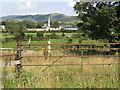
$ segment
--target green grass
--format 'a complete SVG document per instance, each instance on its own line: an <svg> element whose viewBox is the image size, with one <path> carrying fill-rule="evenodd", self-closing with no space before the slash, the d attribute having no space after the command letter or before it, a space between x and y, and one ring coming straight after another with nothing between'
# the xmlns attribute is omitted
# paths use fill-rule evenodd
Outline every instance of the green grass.
<svg viewBox="0 0 120 90"><path fill-rule="evenodd" d="M38 66L36 67L32 66L26 67L22 67L22 70L20 78L15 78L14 76L10 77L7 77L3 79L3 83L5 88L118 88L118 84L119 80L117 75L115 73L119 72L118 71L118 66L116 65L101 65L99 66L60 66L56 67L52 66L43 72L41 71L46 68L45 67L45 66L42 67ZM117 58L109 57L93 57L83 58L77 57L71 58L73 57L67 58L64 57L60 59L54 64L81 64L81 63L85 64L89 64L114 63L118 63ZM32 57L25 58L24 56L28 56L32 55L25 52L22 53L23 58L22 59L22 64L26 65L31 64L35 65L40 64L50 64L59 58L50 58L47 60L46 60L43 58L30 58ZM3 68L4 71L3 74L5 76L9 74L14 73L15 68L11 66ZM3 43L3 47L14 48L16 47L16 43L15 41L13 42L7 42ZM69 40L67 39L50 39L51 43L65 43ZM51 55L55 55L62 56L62 55L66 56L67 54L58 50L51 52ZM81 42L84 43L102 43L102 41L90 40L85 40ZM45 44L48 42L46 41L31 41L32 44ZM37 56L42 56L44 52L39 50L35 52L38 54L33 54ZM63 74L87 74L87 76L81 75L60 75ZM4 59L3 61L15 60L12 58L11 60L8 56L7 58L2 58ZM74 39L72 43L78 43L78 39ZM34 46L35 50L36 49L42 48L41 46ZM102 75L100 74L110 73L112 75ZM28 42L26 41L22 41L22 44L26 44ZM60 48L58 47L53 47L52 45L52 48ZM91 72L93 75L91 76L90 77ZM47 47L48 46L43 46L43 47ZM94 75L97 74L97 73L100 75ZM51 73L51 77L50 75Z"/></svg>
<svg viewBox="0 0 120 90"><path fill-rule="evenodd" d="M34 35L35 37L36 33L25 33L25 35ZM67 36L68 35L78 34L76 33L63 33ZM51 35L53 33L44 33L44 35ZM55 33L60 36L63 34L61 33Z"/></svg>
<svg viewBox="0 0 120 90"><path fill-rule="evenodd" d="M3 38L7 38L14 37L14 36L8 33L0 33L0 38L5 39ZM31 35L36 36L37 33L25 33L26 37L27 35ZM67 36L68 35L78 34L76 33L63 33ZM44 36L53 34L51 33L44 33ZM61 33L55 33L59 36L61 36L63 34Z"/></svg>
<svg viewBox="0 0 120 90"><path fill-rule="evenodd" d="M5 39L3 38L7 38L14 37L14 36L8 33L0 33L0 38Z"/></svg>
<svg viewBox="0 0 120 90"><path fill-rule="evenodd" d="M65 67L61 66L56 67L52 66L43 72L41 70L45 68L46 67L36 67L32 66L27 67L23 67L20 78L10 77L4 78L3 81L5 88L118 88L118 85L119 79L116 73L118 72L118 67L117 65L113 65L109 66L110 65L105 66L99 65L101 66L63 66ZM113 60L118 58L110 58L96 57L93 57L89 58L82 58L84 64L94 64L99 63L97 64L104 63L117 63L117 61ZM46 64L46 60L45 60L42 58L26 58L28 59L23 58L22 61L23 64ZM68 64L81 63L81 58L63 58L57 62L55 63L58 64ZM14 69L15 68L6 67L6 72L10 71L9 72L9 73L13 71ZM52 58L50 60L49 58L47 63L51 63L56 59ZM63 74L82 74L80 75L61 75ZM108 73L109 73L112 75L101 75ZM100 61L98 60L96 59L100 59ZM98 75L94 75L97 74L98 72ZM93 75L90 74L92 73ZM51 77L50 75L51 73Z"/></svg>
<svg viewBox="0 0 120 90"><path fill-rule="evenodd" d="M68 39L48 39L50 40L39 41L31 41L31 44L46 44L49 42L47 41L51 41L51 44L63 44L68 42ZM8 42L3 42L2 45L3 48L16 48L16 41L12 41ZM82 43L104 43L102 41L92 40L88 40L90 39L86 40L83 40ZM73 42L71 43L78 43L78 39L73 39ZM29 42L27 41L21 41L22 44L26 44Z"/></svg>

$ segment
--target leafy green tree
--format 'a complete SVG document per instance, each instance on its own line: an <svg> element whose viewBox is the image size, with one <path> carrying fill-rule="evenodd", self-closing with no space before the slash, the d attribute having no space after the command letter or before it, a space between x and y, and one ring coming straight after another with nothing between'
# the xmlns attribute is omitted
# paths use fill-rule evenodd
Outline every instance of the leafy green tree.
<svg viewBox="0 0 120 90"><path fill-rule="evenodd" d="M59 22L58 21L54 21L51 26L51 27L56 28L60 27L59 26Z"/></svg>
<svg viewBox="0 0 120 90"><path fill-rule="evenodd" d="M60 37L54 32L52 32L51 37L51 39L58 39Z"/></svg>
<svg viewBox="0 0 120 90"><path fill-rule="evenodd" d="M108 42L119 42L120 33L120 29L119 25L120 27L120 22L118 22L119 18L117 17L117 13L119 17L118 11L119 12L120 12L119 9L120 8L118 4L106 3L100 2L96 4L96 7L94 7L92 3L88 2L83 3L77 2L75 6L74 7L75 10L78 15L78 18L81 18L82 22L78 24L78 27L80 27L79 31L80 30L84 33L89 35L89 37L92 37L94 39L106 39L110 41Z"/></svg>
<svg viewBox="0 0 120 90"><path fill-rule="evenodd" d="M42 33L44 32L37 32L37 34L36 34L38 39L43 39L44 34Z"/></svg>
<svg viewBox="0 0 120 90"><path fill-rule="evenodd" d="M43 24L42 22L38 22L36 26L36 28L42 28Z"/></svg>
<svg viewBox="0 0 120 90"><path fill-rule="evenodd" d="M5 22L6 31L13 35L15 38L15 39L20 40L24 39L25 34L24 33L24 26L20 25L20 22L6 21Z"/></svg>

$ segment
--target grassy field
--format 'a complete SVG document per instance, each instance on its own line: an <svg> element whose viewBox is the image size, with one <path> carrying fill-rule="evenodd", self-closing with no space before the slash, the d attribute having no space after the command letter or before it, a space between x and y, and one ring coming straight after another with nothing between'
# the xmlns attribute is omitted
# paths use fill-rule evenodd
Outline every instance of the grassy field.
<svg viewBox="0 0 120 90"><path fill-rule="evenodd" d="M117 74L118 72L118 65L93 65L87 66L89 65L85 65L83 66L79 65L77 66L52 66L46 69L46 70L44 69L48 66L23 66L22 68L22 72L20 78L16 78L13 76L8 76L5 75L11 74L15 72L14 70L15 68L11 66L7 67L4 68L4 74L3 72L4 77L7 76L3 80L4 87L7 88L118 88L118 81L119 79ZM72 58L71 56L70 58L68 57L66 58L64 57L60 59L59 58L50 58L46 60L43 58L37 58L25 57L23 56L28 56L32 55L29 53L29 54L24 51L22 55L23 55L22 64L25 65L37 65L41 64L43 65L50 64L57 60L58 59L58 61L54 64L105 64L118 63L118 58L116 57L87 57L83 58L77 57ZM65 55L67 54L57 51L55 51L50 54L57 55ZM43 55L43 53L42 51L38 51L33 55L38 56ZM7 58L6 60L11 60ZM44 71L44 72L42 71L43 69ZM72 74L74 75L71 75ZM99 75L96 75L97 74Z"/></svg>
<svg viewBox="0 0 120 90"><path fill-rule="evenodd" d="M9 38L14 36L8 33L0 33L0 38L4 39L5 38Z"/></svg>
<svg viewBox="0 0 120 90"><path fill-rule="evenodd" d="M38 33L25 33L25 35L36 35ZM76 33L63 33L67 36L68 35L78 34ZM51 35L53 33L44 33L44 37L46 35ZM55 33L60 36L63 34L61 33Z"/></svg>
<svg viewBox="0 0 120 90"><path fill-rule="evenodd" d="M19 78L15 78L15 75L13 75L15 72L15 66L10 66L2 68L3 70L3 84L5 88L118 88L118 84L119 80L117 73L118 73L118 65L82 65L84 66L79 65L75 66L76 65L70 66L55 66L51 65L48 69L47 66L23 66L22 69L21 74ZM43 58L41 57L33 58L29 56L43 56L43 51L37 50L39 51L32 51L32 53L29 53L29 51L22 51L22 65L32 65L30 64L36 65L40 64L45 65L49 65L56 61L55 65L56 64L107 64L118 63L118 57L83 57L85 58L79 57L64 57L60 58L58 57L53 57L49 58L46 60ZM72 55L72 56L75 54L67 53L62 51L56 50L55 50L51 52L52 57L53 56L61 56ZM16 49L16 42L14 41L10 41L12 42L6 42L2 43L2 47L5 48L12 48ZM48 39L50 40L52 44L64 43L68 43L68 39ZM92 40L88 39L89 40L83 40L82 43L103 43L103 41ZM2 61L0 61L1 62L15 61L15 57L4 57ZM31 44L47 44L47 40L45 41L31 41ZM47 48L47 46L34 46L35 49ZM1 53L7 54L14 53L16 53L13 51L5 51ZM78 43L78 39L73 39L73 42L71 43ZM22 44L24 44L28 43L28 41L21 41ZM52 45L52 49L55 48L59 48L60 46L57 47L53 46ZM32 48L32 46L29 47ZM25 48L27 47L22 47ZM27 56L29 57L24 57Z"/></svg>
<svg viewBox="0 0 120 90"><path fill-rule="evenodd" d="M12 37L14 36L8 33L0 33L0 37L3 38L7 38ZM31 35L36 36L37 33L25 33L25 35ZM78 34L76 33L63 33L67 36L68 35ZM46 35L51 35L53 33L44 33L44 37ZM55 33L60 36L63 34L61 33Z"/></svg>
<svg viewBox="0 0 120 90"><path fill-rule="evenodd" d="M34 44L47 44L49 40L50 42L51 40L51 44L61 44L69 42L68 41L68 39L51 39L47 40L37 41L32 41L29 43ZM3 48L16 48L16 41L12 41L8 42L3 42L2 45ZM92 40L88 39L89 40L83 40L82 43L103 43L103 41ZM79 43L78 40L80 39L73 39L73 42L71 43ZM27 41L21 41L22 44L26 44L29 42Z"/></svg>

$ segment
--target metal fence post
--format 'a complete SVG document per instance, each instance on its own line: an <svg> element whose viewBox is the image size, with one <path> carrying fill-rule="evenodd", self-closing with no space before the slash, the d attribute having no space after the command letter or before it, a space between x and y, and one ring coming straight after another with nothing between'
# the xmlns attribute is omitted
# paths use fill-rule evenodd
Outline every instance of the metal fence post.
<svg viewBox="0 0 120 90"><path fill-rule="evenodd" d="M21 56L21 45L20 41L17 41L17 51L16 60L19 60L21 62L22 57ZM19 77L20 76L20 72L22 67L21 63L16 65L16 70L17 76L15 77Z"/></svg>

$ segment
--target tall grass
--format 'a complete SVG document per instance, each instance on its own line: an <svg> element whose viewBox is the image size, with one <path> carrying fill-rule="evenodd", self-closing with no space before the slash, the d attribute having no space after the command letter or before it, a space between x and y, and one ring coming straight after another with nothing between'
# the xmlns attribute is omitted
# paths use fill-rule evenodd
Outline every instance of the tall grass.
<svg viewBox="0 0 120 90"><path fill-rule="evenodd" d="M118 65L95 65L89 66L85 65L83 66L52 66L48 68L43 72L42 71L48 66L23 66L22 69L20 78L11 77L7 77L3 79L3 83L5 88L118 88L118 75L115 73L118 73ZM77 57L72 58L70 57L64 57L60 59L53 57L55 58L50 58L46 60L43 58L37 57L39 58L33 58L29 57L25 58L26 55L30 56L31 55L25 52L21 55L23 56L22 63L22 64L27 65L31 65L31 64L35 65L44 64L42 65L50 64L56 60L57 59L59 60L54 64L101 64L118 63L118 57L87 57L83 58ZM6 74L8 74L15 71L12 70L14 70L13 67L10 66L5 68L6 72L9 72ZM64 53L57 51L55 52L51 52L52 55L65 55ZM38 51L33 55L35 56L39 56L43 55L43 53L42 51ZM109 75L104 75L102 74L107 74L105 73L109 73ZM70 75L72 74L77 74L75 75Z"/></svg>

